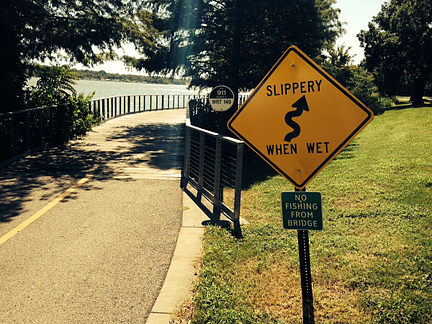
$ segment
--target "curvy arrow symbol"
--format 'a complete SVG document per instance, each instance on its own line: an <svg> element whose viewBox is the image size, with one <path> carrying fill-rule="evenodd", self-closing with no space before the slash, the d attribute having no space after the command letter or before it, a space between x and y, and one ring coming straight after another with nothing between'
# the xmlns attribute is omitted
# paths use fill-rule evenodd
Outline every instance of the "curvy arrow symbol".
<svg viewBox="0 0 432 324"><path fill-rule="evenodd" d="M296 110L288 112L285 116L285 121L287 125L293 128L293 131L289 133L285 136L285 141L289 142L294 138L298 137L300 134L300 127L297 123L292 120L292 118L301 116L304 110L305 111L309 111L309 107L305 97L305 95L304 95L291 106L297 109Z"/></svg>

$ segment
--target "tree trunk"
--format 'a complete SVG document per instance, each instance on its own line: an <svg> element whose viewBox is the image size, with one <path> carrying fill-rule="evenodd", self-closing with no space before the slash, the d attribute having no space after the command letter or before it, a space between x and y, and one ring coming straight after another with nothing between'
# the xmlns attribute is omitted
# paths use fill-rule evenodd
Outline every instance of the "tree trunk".
<svg viewBox="0 0 432 324"><path fill-rule="evenodd" d="M227 127L227 123L229 119L233 116L238 107L239 97L239 77L240 43L241 34L240 17L240 13L241 8L239 4L240 0L234 0L233 3L233 45L231 55L230 77L230 81L228 85L234 93L234 100L233 107L227 111L223 113L223 119L224 129L223 131L225 135L231 135Z"/></svg>
<svg viewBox="0 0 432 324"><path fill-rule="evenodd" d="M412 90L411 97L410 101L415 105L419 105L423 104L423 98L426 84L430 71L421 73L419 77L418 76L414 82L414 85Z"/></svg>
<svg viewBox="0 0 432 324"><path fill-rule="evenodd" d="M11 1L7 1L5 2L1 2L0 9L0 112L8 112L23 109L23 97L24 93L23 88L25 84L25 65L22 63L20 51L23 49L19 47L20 39L19 34L20 30L16 30L14 22L20 19L18 18L15 12Z"/></svg>

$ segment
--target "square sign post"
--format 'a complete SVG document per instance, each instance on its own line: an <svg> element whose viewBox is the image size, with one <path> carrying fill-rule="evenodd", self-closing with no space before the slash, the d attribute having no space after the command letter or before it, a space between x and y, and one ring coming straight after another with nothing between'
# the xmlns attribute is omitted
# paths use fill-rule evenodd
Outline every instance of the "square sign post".
<svg viewBox="0 0 432 324"><path fill-rule="evenodd" d="M313 297L312 288L312 279L310 267L309 234L308 230L323 230L323 225L322 204L321 193L317 192L306 192L304 187L303 191L297 188L295 192L284 192L281 194L283 225L285 229L293 229L298 231L298 241L301 279L303 306L303 319L304 323L314 323Z"/></svg>
<svg viewBox="0 0 432 324"><path fill-rule="evenodd" d="M373 119L373 112L368 108L296 46L291 46L281 57L258 85L241 107L228 122L228 128L269 164L296 187L296 192L304 192L306 185L358 135ZM308 231L322 229L322 217L315 213L308 219L308 212L313 212L307 209L287 210L283 216L285 228L298 230L298 237L303 300L303 322L309 324L314 322ZM312 196L307 195L305 199L310 200Z"/></svg>

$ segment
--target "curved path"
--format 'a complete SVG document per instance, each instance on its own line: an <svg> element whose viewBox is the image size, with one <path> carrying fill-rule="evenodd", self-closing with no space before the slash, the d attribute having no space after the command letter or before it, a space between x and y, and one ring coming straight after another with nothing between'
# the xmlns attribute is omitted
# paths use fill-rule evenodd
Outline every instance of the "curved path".
<svg viewBox="0 0 432 324"><path fill-rule="evenodd" d="M110 120L96 128L83 139L72 142L66 146L28 157L0 170L0 323L144 323L149 316L167 274L182 225L183 209L183 194L180 188L180 171L183 147L184 110L170 110L129 115ZM152 315L156 324L160 315L166 319L170 311L163 307Z"/></svg>

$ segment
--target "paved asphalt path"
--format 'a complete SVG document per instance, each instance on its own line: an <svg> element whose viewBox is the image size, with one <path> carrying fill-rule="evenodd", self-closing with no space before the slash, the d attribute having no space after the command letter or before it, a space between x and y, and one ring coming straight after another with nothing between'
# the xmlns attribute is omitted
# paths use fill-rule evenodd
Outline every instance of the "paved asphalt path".
<svg viewBox="0 0 432 324"><path fill-rule="evenodd" d="M165 278L176 243L181 224L182 210L182 192L180 188L180 167L182 163L184 110L149 112L126 116L111 120L98 127L82 140L26 158L0 170L0 323L145 323ZM13 231L27 220L35 220L26 227Z"/></svg>

